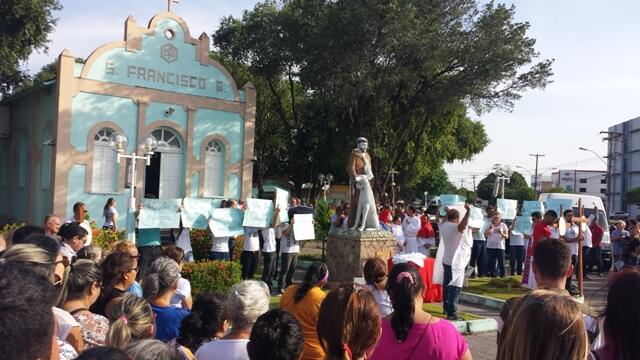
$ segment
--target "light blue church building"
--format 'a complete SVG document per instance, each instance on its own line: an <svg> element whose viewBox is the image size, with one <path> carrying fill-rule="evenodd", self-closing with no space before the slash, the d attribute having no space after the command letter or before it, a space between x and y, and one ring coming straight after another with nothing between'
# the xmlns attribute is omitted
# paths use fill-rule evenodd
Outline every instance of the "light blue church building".
<svg viewBox="0 0 640 360"><path fill-rule="evenodd" d="M185 22L173 12L162 12L153 17L147 27L139 26L131 16L125 22L124 41L115 41L97 48L81 65L67 49L59 56L57 78L4 99L0 104L0 223L12 219L40 224L48 213L55 213L63 219L71 215L73 204L78 201L86 202L91 217L101 225L102 208L109 196L116 198L119 214L126 214L129 186L130 161L116 162L116 151L110 146L109 139L113 133L123 133L128 137L127 154L138 151L143 139L149 135L156 139L158 146L148 166L142 160L136 163L135 197L139 199L148 195L159 198L243 198L251 196L254 146L256 92L250 82L239 89L227 70L209 57L210 38L205 33L193 39ZM125 227L125 216L120 216L118 227Z"/></svg>

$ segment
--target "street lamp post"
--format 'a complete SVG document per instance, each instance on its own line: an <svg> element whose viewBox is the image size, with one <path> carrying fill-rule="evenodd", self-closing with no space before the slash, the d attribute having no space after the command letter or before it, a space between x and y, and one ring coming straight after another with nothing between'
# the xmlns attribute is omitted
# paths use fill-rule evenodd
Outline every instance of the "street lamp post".
<svg viewBox="0 0 640 360"><path fill-rule="evenodd" d="M504 199L505 193L505 183L510 182L510 178L514 172L509 165L494 164L493 171L496 176L497 186L494 190L494 196L497 197L498 193L501 193L501 198Z"/></svg>
<svg viewBox="0 0 640 360"><path fill-rule="evenodd" d="M136 160L145 160L147 166L150 165L151 156L157 145L156 139L152 135L147 135L143 140L140 149L145 156L138 156L135 151L128 155L124 155L124 153L128 144L128 139L125 134L115 133L110 137L110 145L116 150L117 154L116 162L119 164L121 158L131 159L130 188L130 192L129 205L127 215L127 224L126 229L127 235L127 239L135 243L135 194L136 172Z"/></svg>
<svg viewBox="0 0 640 360"><path fill-rule="evenodd" d="M325 176L324 174L319 174L318 177L319 182L321 186L321 190L323 191L323 200L327 201L326 200L326 193L330 187L330 185L333 180L333 175L329 173Z"/></svg>

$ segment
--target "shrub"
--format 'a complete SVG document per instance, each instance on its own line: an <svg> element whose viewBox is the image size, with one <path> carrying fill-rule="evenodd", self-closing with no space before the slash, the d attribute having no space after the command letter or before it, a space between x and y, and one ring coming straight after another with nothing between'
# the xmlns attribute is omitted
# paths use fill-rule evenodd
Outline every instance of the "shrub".
<svg viewBox="0 0 640 360"><path fill-rule="evenodd" d="M193 252L194 260L196 261L203 260L207 260L208 256L212 243L212 236L210 232L204 229L191 229L189 233Z"/></svg>
<svg viewBox="0 0 640 360"><path fill-rule="evenodd" d="M182 275L185 279L190 280L192 295L195 298L203 294L211 292L226 294L228 293L232 285L241 281L241 268L239 264L234 262L205 260L192 263L187 263L183 265Z"/></svg>
<svg viewBox="0 0 640 360"><path fill-rule="evenodd" d="M93 245L97 246L104 250L111 250L112 245L117 242L125 239L125 231L117 232L115 231L101 229L94 234L93 241Z"/></svg>
<svg viewBox="0 0 640 360"><path fill-rule="evenodd" d="M25 225L24 223L13 223L11 224L7 224L3 226L0 230L0 234L1 236L8 240L10 234L16 229L21 227Z"/></svg>

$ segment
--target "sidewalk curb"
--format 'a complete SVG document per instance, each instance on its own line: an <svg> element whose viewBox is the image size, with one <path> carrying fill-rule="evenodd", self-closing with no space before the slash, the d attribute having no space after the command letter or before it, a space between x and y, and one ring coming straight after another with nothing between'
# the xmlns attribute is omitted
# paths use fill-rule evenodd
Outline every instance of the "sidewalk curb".
<svg viewBox="0 0 640 360"><path fill-rule="evenodd" d="M461 334L474 334L478 333L485 332L497 331L497 324L496 320L489 318L483 318L481 319L472 320L466 321L452 321L453 324Z"/></svg>
<svg viewBox="0 0 640 360"><path fill-rule="evenodd" d="M505 302L506 301L471 293L461 292L459 300L466 303L485 306L492 309L501 310Z"/></svg>

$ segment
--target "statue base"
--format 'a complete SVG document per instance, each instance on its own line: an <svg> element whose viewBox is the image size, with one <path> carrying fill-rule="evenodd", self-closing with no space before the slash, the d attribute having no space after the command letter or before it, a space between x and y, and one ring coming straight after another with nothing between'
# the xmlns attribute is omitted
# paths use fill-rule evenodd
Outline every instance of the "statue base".
<svg viewBox="0 0 640 360"><path fill-rule="evenodd" d="M365 230L361 232L356 230L346 229L338 229L333 232L329 233L327 241L326 258L326 263L330 273L330 280L337 282L345 282L349 283L353 282L354 278L363 276L363 266L367 259L373 257L377 257L381 258L385 261L396 253L397 242L392 233L378 230Z"/></svg>

